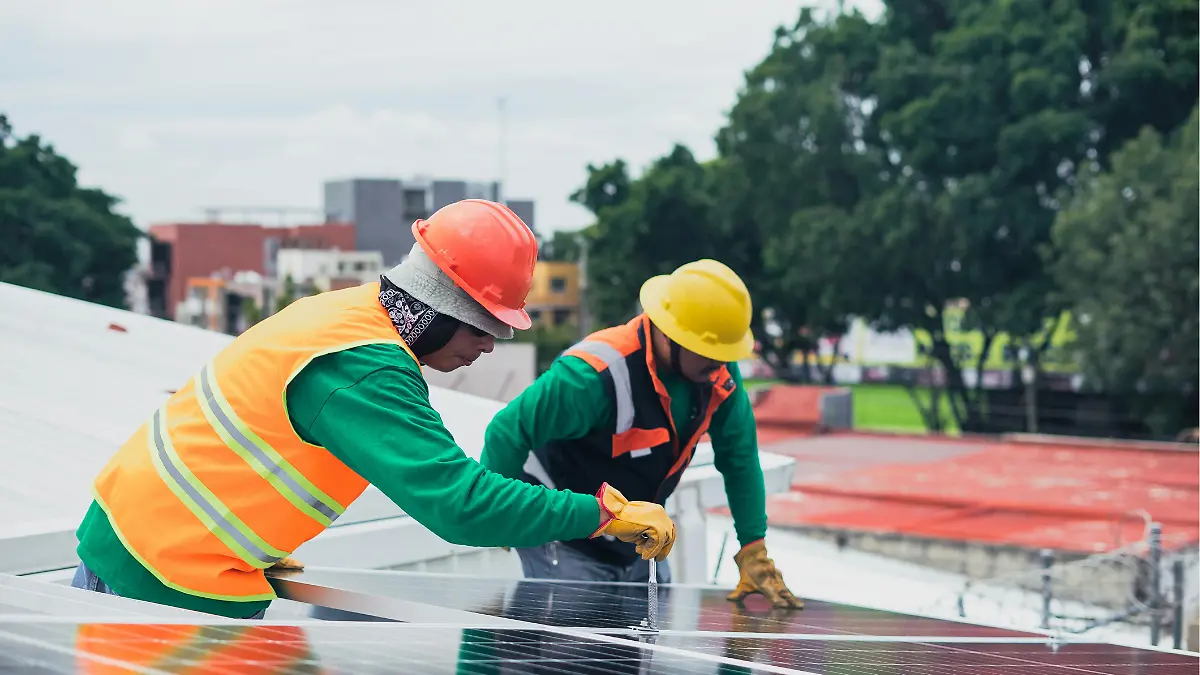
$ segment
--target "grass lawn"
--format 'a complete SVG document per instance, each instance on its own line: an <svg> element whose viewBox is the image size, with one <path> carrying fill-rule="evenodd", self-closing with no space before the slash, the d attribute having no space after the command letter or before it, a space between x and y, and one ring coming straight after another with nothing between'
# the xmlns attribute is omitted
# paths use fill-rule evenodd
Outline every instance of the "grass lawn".
<svg viewBox="0 0 1200 675"><path fill-rule="evenodd" d="M902 386L883 384L860 384L850 386L853 392L854 424L857 429L914 433L926 433L923 421L910 395ZM948 401L944 395L941 400L942 419L950 436L958 433L957 426L954 422ZM928 388L917 388L917 394L923 405L928 405L930 394Z"/></svg>
<svg viewBox="0 0 1200 675"><path fill-rule="evenodd" d="M902 386L886 384L858 384L849 386L853 392L854 424L856 429L921 434L926 432L923 421L910 396ZM948 401L944 395L941 401L942 418L950 436L958 434L958 430L949 407ZM743 381L746 389L751 390L776 384L779 380L749 378ZM917 395L927 406L931 395L927 388L918 388Z"/></svg>

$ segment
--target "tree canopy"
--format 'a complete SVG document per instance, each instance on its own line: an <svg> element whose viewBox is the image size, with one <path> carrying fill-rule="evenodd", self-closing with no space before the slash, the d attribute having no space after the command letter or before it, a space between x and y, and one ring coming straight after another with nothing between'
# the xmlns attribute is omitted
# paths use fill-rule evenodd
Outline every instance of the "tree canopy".
<svg viewBox="0 0 1200 675"><path fill-rule="evenodd" d="M1196 311L1200 304L1200 266L1196 252L1200 249L1200 164L1196 155L1200 140L1196 110L1184 128L1167 138L1148 127L1113 155L1110 169L1086 181L1070 206L1060 214L1052 233L1059 252L1053 271L1066 302L1078 312L1077 340L1085 374L1102 390L1129 395L1162 434L1179 428L1178 406L1153 394L1194 392L1200 377L1200 322Z"/></svg>
<svg viewBox="0 0 1200 675"><path fill-rule="evenodd" d="M913 330L926 357L943 373L954 417L964 430L986 430L987 413L980 374L997 337L1005 334L1035 368L1065 310L1085 309L1067 277L1077 272L1063 259L1081 254L1069 239L1080 226L1054 225L1127 178L1096 178L1118 161L1115 152L1144 133L1173 134L1195 108L1197 97L1197 11L1194 3L1172 0L1154 3L1113 0L889 0L877 21L851 10L822 15L804 8L794 24L777 29L769 54L749 71L723 126L715 132L717 158L699 163L688 149L676 146L635 177L621 159L589 168L589 180L573 197L597 216L587 232L594 312L608 323L630 314L641 280L702 256L722 260L743 275L756 300L755 330L767 361L785 374L795 351L810 352L819 337L843 335L850 317L858 317L879 330ZM948 341L947 307L957 308L953 321L983 334L982 348L966 356ZM1170 189L1165 167L1144 187L1146 195ZM1125 241L1129 257L1148 255L1149 241ZM1092 281L1126 285L1135 278L1110 276ZM1196 257L1195 245L1179 253ZM1093 348L1082 336L1079 349Z"/></svg>
<svg viewBox="0 0 1200 675"><path fill-rule="evenodd" d="M80 187L76 179L76 167L37 135L16 138L7 117L0 115L0 281L116 307L125 307L124 275L137 261L137 240L143 235L128 218L114 212L119 200L99 189Z"/></svg>

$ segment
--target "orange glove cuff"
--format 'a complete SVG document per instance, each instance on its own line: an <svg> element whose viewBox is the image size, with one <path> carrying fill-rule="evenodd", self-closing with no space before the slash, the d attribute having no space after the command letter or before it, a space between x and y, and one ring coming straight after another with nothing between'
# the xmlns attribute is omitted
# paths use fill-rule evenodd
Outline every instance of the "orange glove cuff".
<svg viewBox="0 0 1200 675"><path fill-rule="evenodd" d="M616 516L605 500L606 492L611 488L607 482L603 482L595 495L600 509L600 524L597 530L590 535L589 538L594 538L601 535L609 524Z"/></svg>
<svg viewBox="0 0 1200 675"><path fill-rule="evenodd" d="M765 537L753 541L743 546L739 549L739 553L746 551L753 548L765 548Z"/></svg>

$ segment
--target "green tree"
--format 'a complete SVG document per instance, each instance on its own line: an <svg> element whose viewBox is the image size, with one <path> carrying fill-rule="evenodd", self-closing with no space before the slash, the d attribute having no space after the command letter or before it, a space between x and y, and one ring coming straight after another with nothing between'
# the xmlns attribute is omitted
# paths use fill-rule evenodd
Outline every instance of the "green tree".
<svg viewBox="0 0 1200 675"><path fill-rule="evenodd" d="M715 137L721 156L721 217L737 235L730 243L731 254L757 273L746 279L759 309L753 326L762 343L763 356L779 375L788 377L793 354L798 351L808 364L823 336L838 341L847 328L848 313L857 303L854 296L870 281L865 257L858 250L852 213L876 183L881 161L862 142L863 121L854 101L839 86L852 64L845 58L829 58L838 48L831 39L864 45L858 59L870 56L872 26L857 14L840 17L832 27L819 26L810 10L804 10L792 30L779 29L769 56L749 72L728 121ZM832 367L824 367L820 377L831 382ZM814 379L808 368L800 369L800 379Z"/></svg>
<svg viewBox="0 0 1200 675"><path fill-rule="evenodd" d="M584 234L580 232L568 231L555 231L549 239L542 242L539 248L539 259L552 262L580 262L582 251L580 239Z"/></svg>
<svg viewBox="0 0 1200 675"><path fill-rule="evenodd" d="M1113 156L1110 170L1085 181L1076 199L1057 217L1052 237L1059 253L1053 269L1064 296L1076 316L1079 352L1087 379L1103 391L1126 395L1158 435L1170 436L1181 427L1182 395L1194 392L1200 373L1197 346L1200 342L1200 267L1198 263L1200 208L1200 163L1196 157L1200 141L1196 108L1184 128L1167 140L1150 126Z"/></svg>
<svg viewBox="0 0 1200 675"><path fill-rule="evenodd" d="M676 145L669 154L653 162L637 180L629 179L624 163L619 161L598 168L589 166L589 183L571 198L593 210L597 222L586 231L588 241L589 306L597 320L608 325L622 322L634 316L640 286L650 276L669 273L681 264L702 258L713 258L728 264L740 273L746 273L729 257L726 244L730 239L730 232L717 216L715 191L717 172L714 166L698 163L687 148Z"/></svg>
<svg viewBox="0 0 1200 675"><path fill-rule="evenodd" d="M1050 228L1085 176L1079 167L1107 166L1111 152L1147 125L1166 133L1184 120L1197 98L1197 24L1194 4L1176 0L1142 4L1131 0L888 0L878 22L838 10L821 18L806 8L794 25L778 29L768 57L749 71L725 126L716 135L719 157L703 165L678 146L634 180L621 160L590 169L587 184L572 197L596 213L596 224L588 230L592 289L598 315L609 322L627 317L640 280L706 254L726 262L745 277L756 303L755 328L770 363L785 372L794 351L811 352L818 337L839 335L849 315L861 316L879 330L908 329L923 337L922 351L945 374L952 415L964 431L987 430L981 372L997 337L1005 332L1036 367L1064 307L1046 261L1056 257ZM961 327L981 331L984 348L964 357L946 337L960 319L945 310L962 307ZM924 412L933 429L942 427L937 397ZM967 387L966 369L975 369L976 385Z"/></svg>
<svg viewBox="0 0 1200 675"><path fill-rule="evenodd" d="M925 336L924 352L945 372L954 416L964 430L986 429L981 379L968 390L964 368L981 370L995 336L1004 331L1036 352L1048 347L1046 325L1061 313L1043 257L1055 215L1077 185L1077 166L1091 158L1106 163L1109 148L1145 123L1167 130L1180 122L1196 99L1195 8L1172 0L1147 8L1131 2L1005 0L938 2L891 1L875 24L852 12L819 20L806 9L793 27L779 30L770 54L751 72L718 142L723 155L739 168L746 197L741 216L758 234L763 261L774 266L759 290L772 306L799 305L787 312L803 324L820 323L805 313L824 304L829 319L856 313L882 329L908 328ZM984 334L984 349L964 362L946 341L946 306L965 305L964 323ZM837 238L820 228L836 222ZM805 269L822 271L809 283ZM823 270L822 260L837 261Z"/></svg>
<svg viewBox="0 0 1200 675"><path fill-rule="evenodd" d="M137 263L137 241L144 234L127 218L114 212L119 200L99 189L79 187L76 178L76 167L36 134L17 139L5 115L0 115L0 281L11 283L115 307L125 307L124 274Z"/></svg>
<svg viewBox="0 0 1200 675"><path fill-rule="evenodd" d="M291 274L287 274L282 283L282 287L275 300L275 307L274 312L278 312L296 300L299 295L299 289L294 279Z"/></svg>
<svg viewBox="0 0 1200 675"><path fill-rule="evenodd" d="M262 309L258 302L251 297L244 297L242 305L242 318L247 329L255 325L262 320Z"/></svg>

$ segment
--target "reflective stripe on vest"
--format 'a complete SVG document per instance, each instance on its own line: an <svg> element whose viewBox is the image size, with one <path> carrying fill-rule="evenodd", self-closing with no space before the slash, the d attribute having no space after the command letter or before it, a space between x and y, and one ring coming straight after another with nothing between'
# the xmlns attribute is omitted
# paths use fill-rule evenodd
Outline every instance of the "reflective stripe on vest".
<svg viewBox="0 0 1200 675"><path fill-rule="evenodd" d="M369 344L395 345L397 361L415 357L399 337L385 309L378 303L378 283L302 298L234 339L180 388L127 440L101 471L94 484L95 497L125 549L166 587L200 597L239 602L270 600L277 597L262 571L324 531L367 487L369 483L325 448L305 441L292 424L286 401L287 386L307 365L324 355Z"/></svg>
<svg viewBox="0 0 1200 675"><path fill-rule="evenodd" d="M262 569L269 567L287 554L272 547L250 529L197 478L178 455L169 437L164 431L166 412L161 408L153 414L152 422L150 452L156 468L165 483L206 527L249 565Z"/></svg>
<svg viewBox="0 0 1200 675"><path fill-rule="evenodd" d="M597 357L603 362L611 374L615 392L616 421L615 434L624 433L633 427L635 412L630 376L625 357L613 347L602 342L585 340L572 347L569 351L581 351Z"/></svg>
<svg viewBox="0 0 1200 675"><path fill-rule="evenodd" d="M299 509L323 525L328 526L345 511L337 502L314 485L303 476L275 450L264 442L238 418L222 394L212 374L213 365L209 363L205 365L197 376L196 384L202 409L209 422L228 447L249 464L285 498Z"/></svg>
<svg viewBox="0 0 1200 675"><path fill-rule="evenodd" d="M624 433L633 427L635 413L630 375L625 358L615 348L602 342L585 340L571 347L568 351L579 351L595 356L604 363L611 375L614 386L616 415L615 434ZM538 480L541 484L550 489L557 489L555 483L535 453L530 452L523 467L524 471Z"/></svg>

